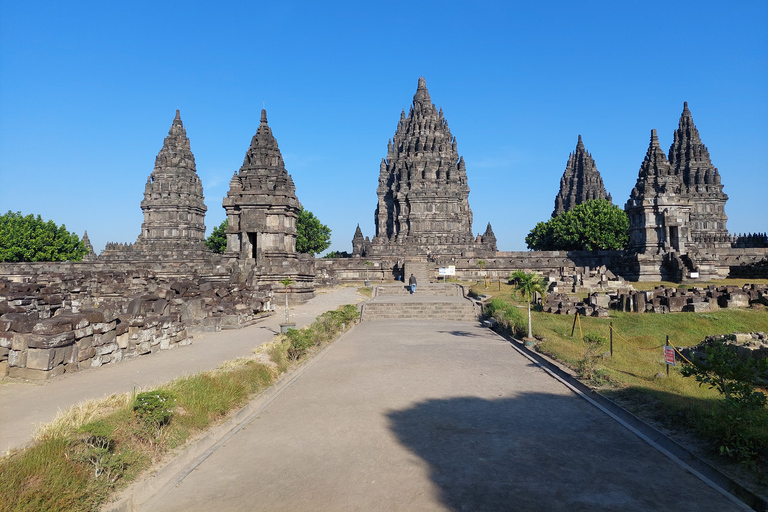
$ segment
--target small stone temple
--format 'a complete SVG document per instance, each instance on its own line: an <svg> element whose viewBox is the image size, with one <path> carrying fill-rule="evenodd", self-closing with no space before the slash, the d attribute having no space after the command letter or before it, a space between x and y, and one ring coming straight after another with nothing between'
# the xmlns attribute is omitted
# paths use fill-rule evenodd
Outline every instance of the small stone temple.
<svg viewBox="0 0 768 512"><path fill-rule="evenodd" d="M375 213L375 234L368 247L362 238L362 232L354 234L353 254L359 256L364 247L369 255L384 255L414 256L430 254L437 255L458 255L479 252L496 251L495 237L481 235L478 243L472 233L472 213L468 200L469 190L465 161L458 153L456 140L451 133L442 110L438 110L432 102L423 77L420 77L408 116L403 109L393 140L388 141L387 156L381 160L377 192L378 204Z"/></svg>
<svg viewBox="0 0 768 512"><path fill-rule="evenodd" d="M585 148L580 134L575 151L570 154L566 167L560 182L560 188L555 200L555 206L552 217L559 215L588 200L605 199L612 202L611 195L606 192L603 181L592 156Z"/></svg>
<svg viewBox="0 0 768 512"><path fill-rule="evenodd" d="M279 282L287 278L294 281L296 294L291 300L305 300L313 296L314 271L310 268L312 257L299 254L296 250L297 228L296 224L301 205L296 197L294 183L287 171L277 142L268 124L266 110L262 110L260 124L245 155L243 164L230 181L230 188L222 203L228 219L226 257L239 260L242 268L248 269L261 282L272 282L276 292L281 292ZM307 265L301 265L300 259L307 259Z"/></svg>

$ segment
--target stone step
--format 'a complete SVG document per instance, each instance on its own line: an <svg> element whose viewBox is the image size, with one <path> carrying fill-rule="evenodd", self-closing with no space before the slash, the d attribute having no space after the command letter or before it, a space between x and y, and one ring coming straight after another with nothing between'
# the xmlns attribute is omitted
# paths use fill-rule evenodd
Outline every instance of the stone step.
<svg viewBox="0 0 768 512"><path fill-rule="evenodd" d="M403 319L415 319L477 322L477 315L474 304L469 300L460 302L431 302L427 303L413 302L408 303L398 302L379 302L371 301L363 305L362 316L363 321L386 319L398 320Z"/></svg>
<svg viewBox="0 0 768 512"><path fill-rule="evenodd" d="M435 296L463 296L463 289L459 286L455 284L434 284L417 285L416 290L416 294L420 295ZM397 284L393 285L375 285L374 296L378 297L390 295L410 295L410 288L406 285Z"/></svg>

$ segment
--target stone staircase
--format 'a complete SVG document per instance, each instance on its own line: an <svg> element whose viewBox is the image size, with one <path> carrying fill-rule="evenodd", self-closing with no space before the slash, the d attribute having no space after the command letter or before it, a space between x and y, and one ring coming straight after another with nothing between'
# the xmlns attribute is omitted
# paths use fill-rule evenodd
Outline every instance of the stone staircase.
<svg viewBox="0 0 768 512"><path fill-rule="evenodd" d="M454 284L426 284L417 286L417 291L412 296L404 285L379 285L374 287L373 298L362 305L362 321L381 320L405 320L412 319L446 321L474 322L478 321L479 307L473 300L466 297L462 286Z"/></svg>

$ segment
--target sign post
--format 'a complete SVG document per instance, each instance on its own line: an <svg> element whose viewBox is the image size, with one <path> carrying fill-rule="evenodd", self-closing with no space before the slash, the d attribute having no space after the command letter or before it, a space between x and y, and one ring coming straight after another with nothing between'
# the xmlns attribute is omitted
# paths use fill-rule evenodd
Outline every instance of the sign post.
<svg viewBox="0 0 768 512"><path fill-rule="evenodd" d="M444 284L446 282L447 276L451 275L451 276L455 275L455 266L450 266L446 267L439 267L439 276L443 276L444 280Z"/></svg>
<svg viewBox="0 0 768 512"><path fill-rule="evenodd" d="M667 377L669 374L669 366L675 366L675 351L673 347L669 345L669 337L667 334L665 346L663 347L664 351L664 357L666 365L666 369Z"/></svg>

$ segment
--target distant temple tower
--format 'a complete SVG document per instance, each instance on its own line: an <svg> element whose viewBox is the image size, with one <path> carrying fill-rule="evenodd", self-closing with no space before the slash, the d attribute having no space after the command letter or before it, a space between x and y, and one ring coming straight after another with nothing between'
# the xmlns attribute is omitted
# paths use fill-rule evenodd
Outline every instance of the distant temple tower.
<svg viewBox="0 0 768 512"><path fill-rule="evenodd" d="M605 199L612 203L611 195L606 193L602 178L591 155L585 148L580 134L579 136L575 152L570 154L565 170L561 179L559 192L555 200L555 206L552 217L559 215L588 200Z"/></svg>
<svg viewBox="0 0 768 512"><path fill-rule="evenodd" d="M389 141L387 155L380 165L379 185L377 189L378 205L375 214L376 233L371 242L373 255L395 255L452 254L458 255L471 251L496 251L496 246L478 246L472 235L472 213L468 201L469 190L464 159L458 155L456 142L443 115L432 103L423 76L419 81L408 116L402 111L394 139ZM358 248L362 246L358 237Z"/></svg>
<svg viewBox="0 0 768 512"><path fill-rule="evenodd" d="M190 143L180 117L180 113L178 109L168 134L156 158L154 170L148 177L141 206L144 216L141 232L132 250L149 254L161 253L176 257L184 257L189 255L188 251L207 251L203 245L205 234L204 218L207 208L204 203L202 182L196 172L195 160L190 148Z"/></svg>

